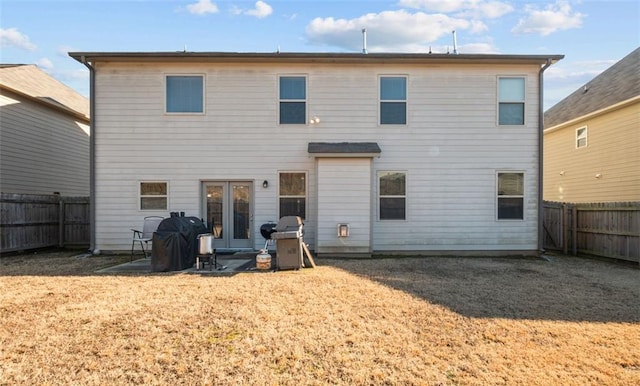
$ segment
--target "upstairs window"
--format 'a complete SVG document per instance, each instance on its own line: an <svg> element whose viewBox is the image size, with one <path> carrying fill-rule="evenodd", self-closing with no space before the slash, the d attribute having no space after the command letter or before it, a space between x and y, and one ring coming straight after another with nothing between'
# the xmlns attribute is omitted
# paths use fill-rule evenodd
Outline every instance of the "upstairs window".
<svg viewBox="0 0 640 386"><path fill-rule="evenodd" d="M379 216L380 220L406 220L406 174L403 172L385 171L378 174L379 180Z"/></svg>
<svg viewBox="0 0 640 386"><path fill-rule="evenodd" d="M168 75L166 78L166 104L165 109L167 113L204 113L204 77L200 75L191 75L187 76L179 75Z"/></svg>
<svg viewBox="0 0 640 386"><path fill-rule="evenodd" d="M405 125L407 120L407 78L403 76L384 76L380 78L380 93L379 97L380 101L380 124L384 125L388 124Z"/></svg>
<svg viewBox="0 0 640 386"><path fill-rule="evenodd" d="M525 109L525 79L522 77L499 77L498 101L498 125L524 125Z"/></svg>
<svg viewBox="0 0 640 386"><path fill-rule="evenodd" d="M168 192L167 182L140 182L140 210L167 210Z"/></svg>
<svg viewBox="0 0 640 386"><path fill-rule="evenodd" d="M298 216L305 220L306 214L306 173L302 172L283 172L279 174L279 218L286 216Z"/></svg>
<svg viewBox="0 0 640 386"><path fill-rule="evenodd" d="M524 211L524 173L499 172L497 176L497 220L522 220Z"/></svg>
<svg viewBox="0 0 640 386"><path fill-rule="evenodd" d="M580 148L588 146L587 145L587 138L588 134L587 127L583 127L576 130L576 148Z"/></svg>
<svg viewBox="0 0 640 386"><path fill-rule="evenodd" d="M306 78L303 76L281 76L279 79L279 124L306 124Z"/></svg>

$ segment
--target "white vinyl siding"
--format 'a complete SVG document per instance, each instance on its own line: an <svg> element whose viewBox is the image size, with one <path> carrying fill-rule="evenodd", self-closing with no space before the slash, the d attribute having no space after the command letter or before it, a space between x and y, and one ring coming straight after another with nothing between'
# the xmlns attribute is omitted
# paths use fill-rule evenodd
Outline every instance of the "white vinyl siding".
<svg viewBox="0 0 640 386"><path fill-rule="evenodd" d="M334 187L319 186L315 160L307 151L308 142L377 142L382 150L380 157L372 159L372 170L404 170L411 179L407 186L406 221L374 221L371 228L371 248L374 252L431 250L535 250L537 246L537 132L538 128L537 65L495 65L406 66L397 64L387 67L322 64L98 63L96 75L96 177L99 188L96 192L97 246L106 251L130 248L130 229L140 225L143 216L139 211L137 180L168 181L168 209L153 214L168 216L170 211L185 211L186 215L201 217L201 181L253 181L256 186L268 179L270 187L254 189L254 249L265 245L258 229L262 223L279 220L277 174L281 171L305 171L307 175L305 238L313 250L317 239L318 191ZM168 73L203 73L207 79L204 98L206 115L163 115L164 77ZM279 125L279 107L276 99L279 94L279 75L307 73L307 101L314 103L312 114L322 119L319 124L292 129L291 125ZM412 107L406 115L412 130L379 130L379 77L381 73L406 74ZM525 172L525 220L518 222L495 221L495 171L512 168ZM527 101L525 126L496 127L497 76L525 76ZM376 217L377 182L375 173L370 179L369 211ZM326 231L335 236L336 231L334 222ZM352 235L359 228L351 226Z"/></svg>
<svg viewBox="0 0 640 386"><path fill-rule="evenodd" d="M59 193L63 196L89 196L89 124L5 90L0 91L0 106L2 113L0 120L0 190L5 193L42 194Z"/></svg>
<svg viewBox="0 0 640 386"><path fill-rule="evenodd" d="M371 250L371 224L372 214L371 199L372 179L370 158L319 158L317 162L318 178L318 237L316 250L318 254L331 254L350 253L369 254ZM337 237L337 224L349 224L349 237Z"/></svg>

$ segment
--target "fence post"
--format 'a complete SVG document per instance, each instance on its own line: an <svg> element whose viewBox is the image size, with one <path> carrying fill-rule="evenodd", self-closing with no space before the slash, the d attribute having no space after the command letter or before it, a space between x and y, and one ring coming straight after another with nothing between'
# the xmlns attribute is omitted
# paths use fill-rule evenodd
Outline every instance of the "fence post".
<svg viewBox="0 0 640 386"><path fill-rule="evenodd" d="M577 232L578 228L577 223L578 223L577 216L578 211L576 205L573 205L572 208L572 255L576 256L577 254Z"/></svg>
<svg viewBox="0 0 640 386"><path fill-rule="evenodd" d="M561 210L561 215L560 219L561 223L562 245L563 254L566 255L568 254L569 225L567 219L568 218L567 213L567 205L563 203Z"/></svg>
<svg viewBox="0 0 640 386"><path fill-rule="evenodd" d="M65 220L64 215L65 209L64 205L65 205L64 201L62 197L59 197L59 216L58 221L59 237L59 241L58 245L60 248L64 247L64 232Z"/></svg>

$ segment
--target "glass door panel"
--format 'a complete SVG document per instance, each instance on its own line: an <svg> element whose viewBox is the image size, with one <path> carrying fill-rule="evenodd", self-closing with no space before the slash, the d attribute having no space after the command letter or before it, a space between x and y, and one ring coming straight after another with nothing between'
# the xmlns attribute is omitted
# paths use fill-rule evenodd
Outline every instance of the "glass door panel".
<svg viewBox="0 0 640 386"><path fill-rule="evenodd" d="M252 248L252 204L251 200L252 182L208 182L203 184L204 208L207 225L214 235L214 248Z"/></svg>
<svg viewBox="0 0 640 386"><path fill-rule="evenodd" d="M233 239L238 240L245 240L250 239L250 190L248 185L244 184L240 185L241 184L232 184L233 204L233 231L234 229Z"/></svg>
<svg viewBox="0 0 640 386"><path fill-rule="evenodd" d="M223 227L224 223L223 219L224 195L224 185L220 184L208 184L205 186L206 194L206 217L207 225L212 232L215 239L223 239Z"/></svg>

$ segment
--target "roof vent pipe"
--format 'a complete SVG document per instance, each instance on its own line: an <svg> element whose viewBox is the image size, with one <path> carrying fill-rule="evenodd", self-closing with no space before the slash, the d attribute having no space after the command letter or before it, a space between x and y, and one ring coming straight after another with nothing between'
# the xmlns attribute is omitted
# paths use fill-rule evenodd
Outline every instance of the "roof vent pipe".
<svg viewBox="0 0 640 386"><path fill-rule="evenodd" d="M454 30L452 31L453 39L453 54L457 55L458 53L457 48L457 44L456 31Z"/></svg>
<svg viewBox="0 0 640 386"><path fill-rule="evenodd" d="M362 29L363 41L363 47L362 52L363 54L367 54L367 47L366 32L366 28L364 28Z"/></svg>

